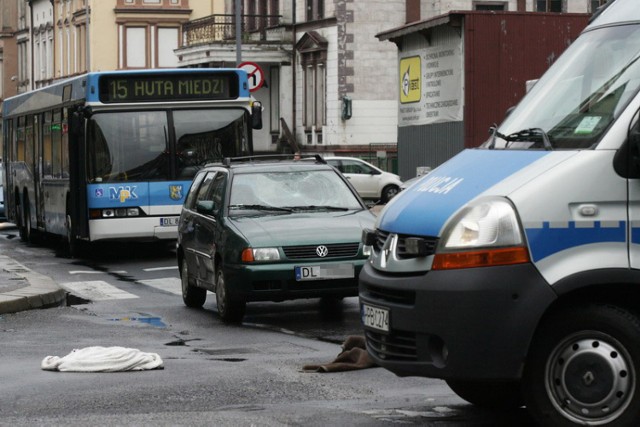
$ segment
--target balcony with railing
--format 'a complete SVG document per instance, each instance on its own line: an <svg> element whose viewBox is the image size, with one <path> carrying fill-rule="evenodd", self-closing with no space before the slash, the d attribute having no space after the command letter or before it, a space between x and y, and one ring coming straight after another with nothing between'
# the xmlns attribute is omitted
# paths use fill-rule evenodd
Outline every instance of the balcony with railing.
<svg viewBox="0 0 640 427"><path fill-rule="evenodd" d="M236 34L236 16L232 14L217 14L187 22L182 25L182 45L176 51L182 65L195 65L208 62L230 62L235 60ZM245 59L253 61L280 62L288 62L293 43L293 36L290 26L282 22L283 18L279 15L241 15L241 42L243 54L251 55Z"/></svg>
<svg viewBox="0 0 640 427"><path fill-rule="evenodd" d="M235 43L236 31L236 20L235 15L214 15L187 22L182 26L184 44L187 47L211 43ZM283 34L280 15L241 15L241 26L242 42L252 43L268 41L279 42L292 42L289 40L283 40Z"/></svg>

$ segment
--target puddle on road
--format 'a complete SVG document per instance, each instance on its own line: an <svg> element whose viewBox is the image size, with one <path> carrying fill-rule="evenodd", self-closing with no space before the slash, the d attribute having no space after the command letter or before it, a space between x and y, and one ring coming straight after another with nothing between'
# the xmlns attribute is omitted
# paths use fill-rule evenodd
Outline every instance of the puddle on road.
<svg viewBox="0 0 640 427"><path fill-rule="evenodd" d="M121 318L112 318L107 320L118 322L138 322L150 325L155 327L166 328L167 326L161 319L160 317L123 317Z"/></svg>

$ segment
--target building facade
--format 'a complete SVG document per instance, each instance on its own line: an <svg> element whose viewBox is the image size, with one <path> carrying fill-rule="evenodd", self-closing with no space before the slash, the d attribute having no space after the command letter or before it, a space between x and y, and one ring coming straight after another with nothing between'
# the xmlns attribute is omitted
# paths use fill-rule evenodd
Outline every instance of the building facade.
<svg viewBox="0 0 640 427"><path fill-rule="evenodd" d="M606 0L132 0L0 0L2 27L0 35L0 97L6 97L89 71L173 67L235 67L244 62L259 66L260 86L251 94L263 104L264 129L255 132L254 147L258 153L295 152L349 155L364 158L387 170L397 171L397 145L399 137L398 44L375 36L386 31L445 14L452 10L481 10L535 12L590 13Z"/></svg>

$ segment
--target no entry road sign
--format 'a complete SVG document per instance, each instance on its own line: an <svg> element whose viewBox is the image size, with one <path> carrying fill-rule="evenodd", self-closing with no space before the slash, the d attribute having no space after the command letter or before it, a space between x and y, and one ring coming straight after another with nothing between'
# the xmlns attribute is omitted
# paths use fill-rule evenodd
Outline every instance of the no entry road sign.
<svg viewBox="0 0 640 427"><path fill-rule="evenodd" d="M237 67L246 71L248 75L249 89L251 93L259 89L263 86L265 78L263 70L256 63L252 62L243 62Z"/></svg>

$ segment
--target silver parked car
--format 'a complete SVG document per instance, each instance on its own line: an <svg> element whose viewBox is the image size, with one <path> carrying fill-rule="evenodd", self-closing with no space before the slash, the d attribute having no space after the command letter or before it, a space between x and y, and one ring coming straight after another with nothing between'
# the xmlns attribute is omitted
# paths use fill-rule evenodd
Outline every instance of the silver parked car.
<svg viewBox="0 0 640 427"><path fill-rule="evenodd" d="M382 170L371 164L361 159L350 157L325 157L326 162L335 167L348 179L359 194L363 199L376 200L386 203L399 192L402 182L399 176Z"/></svg>

